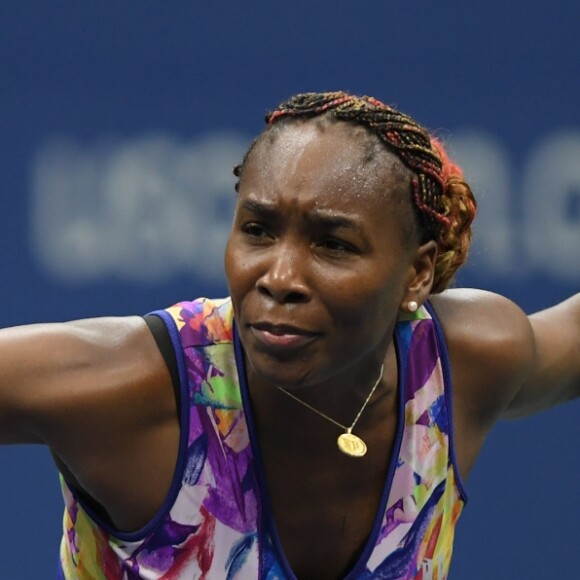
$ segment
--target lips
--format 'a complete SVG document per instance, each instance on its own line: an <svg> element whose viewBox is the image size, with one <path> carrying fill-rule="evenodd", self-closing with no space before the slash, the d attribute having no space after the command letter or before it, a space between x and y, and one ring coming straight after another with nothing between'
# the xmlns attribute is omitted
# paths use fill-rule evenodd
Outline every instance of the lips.
<svg viewBox="0 0 580 580"><path fill-rule="evenodd" d="M285 324L275 324L268 322L259 322L249 325L252 334L261 345L268 348L278 350L292 350L304 347L314 341L320 334L291 325Z"/></svg>

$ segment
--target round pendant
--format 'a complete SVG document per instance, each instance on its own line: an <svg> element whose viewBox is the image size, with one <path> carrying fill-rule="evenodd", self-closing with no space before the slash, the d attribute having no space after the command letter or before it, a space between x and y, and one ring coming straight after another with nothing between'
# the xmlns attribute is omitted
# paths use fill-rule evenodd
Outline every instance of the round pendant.
<svg viewBox="0 0 580 580"><path fill-rule="evenodd" d="M354 457L361 457L365 455L367 451L366 445L362 439L351 433L342 433L337 440L337 444L340 451L349 456Z"/></svg>

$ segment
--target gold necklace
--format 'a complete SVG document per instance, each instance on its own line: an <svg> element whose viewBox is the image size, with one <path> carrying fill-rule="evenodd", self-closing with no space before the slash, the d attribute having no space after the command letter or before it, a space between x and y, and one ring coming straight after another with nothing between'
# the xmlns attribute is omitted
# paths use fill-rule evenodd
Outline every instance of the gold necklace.
<svg viewBox="0 0 580 580"><path fill-rule="evenodd" d="M382 378L384 370L384 364L383 364L378 378L350 427L348 427L342 424L316 409L280 386L276 385L276 388L302 405L346 431L337 438L337 444L340 451L352 457L361 457L365 455L367 451L367 447L364 441L359 437L353 434L352 431L380 382Z"/></svg>

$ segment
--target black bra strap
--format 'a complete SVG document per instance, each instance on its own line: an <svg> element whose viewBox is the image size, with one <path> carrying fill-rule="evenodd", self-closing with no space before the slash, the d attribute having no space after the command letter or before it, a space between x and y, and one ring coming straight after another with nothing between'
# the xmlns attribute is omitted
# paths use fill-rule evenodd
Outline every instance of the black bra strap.
<svg viewBox="0 0 580 580"><path fill-rule="evenodd" d="M174 392L177 409L178 417L180 417L181 404L180 385L179 374L176 356L168 330L163 321L159 316L153 315L147 315L143 317L152 334L157 345L163 357L171 376Z"/></svg>

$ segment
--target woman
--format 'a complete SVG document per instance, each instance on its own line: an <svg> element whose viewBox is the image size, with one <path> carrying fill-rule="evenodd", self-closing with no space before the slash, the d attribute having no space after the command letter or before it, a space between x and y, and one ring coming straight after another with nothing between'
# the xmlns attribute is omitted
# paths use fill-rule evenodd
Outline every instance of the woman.
<svg viewBox="0 0 580 580"><path fill-rule="evenodd" d="M573 398L580 393L580 295L528 318L517 306L500 296L478 291L443 291L467 254L476 203L458 168L448 160L441 145L408 117L372 98L331 93L298 95L279 106L237 170L238 200L225 261L231 299L185 302L144 318L101 319L3 330L0 352L0 441L47 443L61 472L66 506L60 568L64 578L444 578L448 573L455 524L466 498L463 484L493 423L502 416L522 416Z"/></svg>

